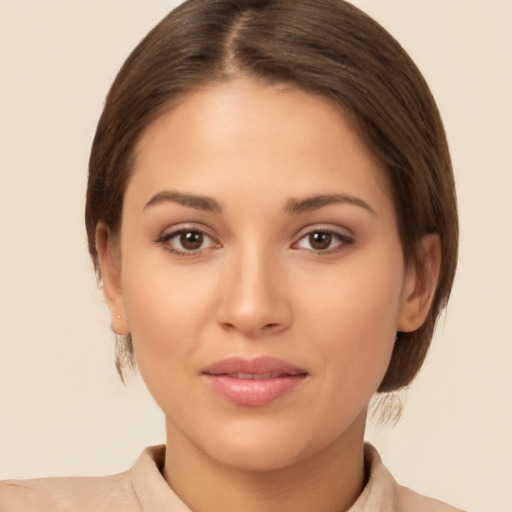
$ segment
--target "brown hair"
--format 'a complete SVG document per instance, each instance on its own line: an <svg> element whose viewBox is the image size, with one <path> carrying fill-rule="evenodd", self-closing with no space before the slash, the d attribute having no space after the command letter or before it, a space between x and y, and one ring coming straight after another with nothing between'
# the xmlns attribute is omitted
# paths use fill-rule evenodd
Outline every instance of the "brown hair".
<svg viewBox="0 0 512 512"><path fill-rule="evenodd" d="M327 97L341 105L355 120L363 140L385 169L391 186L405 259L409 262L421 259L419 241L427 233L438 233L441 243L441 266L438 284L430 312L423 326L413 333L399 333L388 370L378 391L393 391L409 384L423 363L432 337L436 321L450 294L457 262L458 226L454 181L446 138L435 102L423 77L408 55L390 34L362 11L342 0L188 0L172 11L139 44L124 63L108 94L91 150L86 210L86 223L90 253L99 278L100 272L95 244L95 228L99 221L105 222L114 234L119 232L124 192L131 173L134 149L145 128L187 93L201 85L243 76L270 83L289 83L308 92ZM131 340L128 336L119 346L117 363L122 377L122 360L134 362Z"/></svg>

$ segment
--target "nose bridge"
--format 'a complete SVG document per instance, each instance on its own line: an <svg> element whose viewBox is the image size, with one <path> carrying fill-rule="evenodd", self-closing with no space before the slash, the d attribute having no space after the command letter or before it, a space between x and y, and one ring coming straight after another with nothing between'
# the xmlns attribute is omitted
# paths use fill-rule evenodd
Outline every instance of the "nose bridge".
<svg viewBox="0 0 512 512"><path fill-rule="evenodd" d="M288 324L290 316L289 307L280 281L284 278L279 260L275 252L255 243L247 243L234 250L227 262L224 284L223 302L220 307L219 320L225 327L234 328L249 336L255 336L264 331L282 329Z"/></svg>

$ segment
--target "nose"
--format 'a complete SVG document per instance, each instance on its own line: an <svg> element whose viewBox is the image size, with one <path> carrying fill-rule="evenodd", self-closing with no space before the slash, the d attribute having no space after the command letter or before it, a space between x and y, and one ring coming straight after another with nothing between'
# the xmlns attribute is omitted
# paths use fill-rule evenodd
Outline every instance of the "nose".
<svg viewBox="0 0 512 512"><path fill-rule="evenodd" d="M242 252L226 262L226 271L222 278L222 299L218 306L217 319L222 328L226 330L235 331L248 338L258 338L271 334L276 334L287 329L291 323L292 313L289 300L286 293L285 276L276 256L262 250L258 251L252 247Z"/></svg>

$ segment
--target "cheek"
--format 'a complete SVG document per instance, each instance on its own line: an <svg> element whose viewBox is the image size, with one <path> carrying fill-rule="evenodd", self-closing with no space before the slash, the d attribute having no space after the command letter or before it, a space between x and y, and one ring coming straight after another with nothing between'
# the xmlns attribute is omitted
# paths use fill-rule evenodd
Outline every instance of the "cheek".
<svg viewBox="0 0 512 512"><path fill-rule="evenodd" d="M396 335L398 314L400 309L403 273L396 269L401 269L400 260L391 260L389 265L380 265L371 260L359 268L351 267L350 271L344 271L323 281L317 277L316 283L312 283L308 297L303 299L302 308L303 312L299 317L305 319L301 327L307 334L305 339L316 339L318 348L322 350L322 361L326 366L325 374L331 385L331 389L345 389L348 396L358 396L362 393L371 396L379 384L388 366Z"/></svg>
<svg viewBox="0 0 512 512"><path fill-rule="evenodd" d="M163 411L173 411L179 416L187 414L182 400L173 392L183 388L183 384L194 369L194 355L197 350L198 331L201 329L200 324L205 321L204 308L200 306L201 295L196 286L184 282L182 274L175 272L171 273L157 264L140 265L135 273L128 262L125 268L127 278L124 285L126 312L131 331L135 355L139 372L155 400Z"/></svg>
<svg viewBox="0 0 512 512"><path fill-rule="evenodd" d="M188 356L194 351L193 339L195 334L208 319L208 314L203 305L207 295L204 290L206 284L202 276L191 277L188 269L169 265L168 254L156 252L155 257L139 256L136 251L127 251L122 265L123 291L126 313L132 336L138 364L141 371L147 365L157 368L164 363L168 365L178 361L189 360Z"/></svg>

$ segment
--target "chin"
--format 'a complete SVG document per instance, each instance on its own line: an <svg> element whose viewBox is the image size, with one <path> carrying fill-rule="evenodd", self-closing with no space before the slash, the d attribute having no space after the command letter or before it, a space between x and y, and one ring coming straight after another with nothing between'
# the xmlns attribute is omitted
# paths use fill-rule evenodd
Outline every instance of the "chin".
<svg viewBox="0 0 512 512"><path fill-rule="evenodd" d="M209 456L224 466L250 471L274 471L289 467L308 458L318 452L322 451L324 447L318 443L318 439L314 440L302 437L299 432L292 433L289 429L280 429L275 426L272 430L267 428L261 430L249 429L236 433L226 429L222 436L217 437L208 447L203 447Z"/></svg>
<svg viewBox="0 0 512 512"><path fill-rule="evenodd" d="M290 466L302 459L301 454L294 450L287 450L282 447L260 445L252 447L244 446L236 446L227 448L220 454L215 454L218 462L225 466L240 470L260 472L269 471L276 471Z"/></svg>

